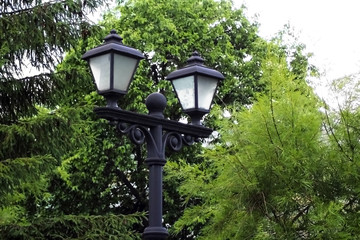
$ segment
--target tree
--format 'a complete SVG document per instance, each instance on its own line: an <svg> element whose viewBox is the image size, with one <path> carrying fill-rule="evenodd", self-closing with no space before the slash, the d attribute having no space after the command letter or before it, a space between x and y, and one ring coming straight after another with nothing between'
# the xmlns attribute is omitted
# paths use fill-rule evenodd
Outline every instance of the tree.
<svg viewBox="0 0 360 240"><path fill-rule="evenodd" d="M333 119L330 115L324 116L319 110L320 102L305 82L291 73L284 58L271 57L263 66L263 78L268 89L257 97L257 102L241 112L232 112L228 119L221 119L220 143L209 147L204 154L206 161L200 164L174 163L168 165L173 178L179 178L183 183L179 189L185 200L183 205L195 198L198 204L186 209L183 216L174 225L178 232L183 228L195 229L200 232L198 239L352 239L360 233L354 225L358 220L358 189L355 185L359 176L358 165L358 144L355 120L358 112L343 109Z"/></svg>
<svg viewBox="0 0 360 240"><path fill-rule="evenodd" d="M60 237L80 237L87 235L89 239L98 229L88 227L89 222L103 222L105 218L88 216L66 216L62 218L47 214L47 203L53 196L47 191L50 177L59 165L64 155L73 149L81 146L81 139L71 139L79 131L76 126L80 118L80 113L71 108L59 108L59 104L68 90L67 79L62 78L64 73L52 71L54 67L61 59L63 54L76 44L80 38L85 38L99 30L98 26L92 26L86 16L91 11L104 2L100 0L82 1L1 1L0 8L0 66L0 178L1 185L0 207L0 234L3 239L29 239L33 238L52 239ZM102 232L105 237L121 229L124 233L134 221L129 218L126 223L121 216L109 216L110 225L118 227L111 230L103 228ZM28 66L44 72L36 75L24 74ZM70 231L69 226L74 224L77 226Z"/></svg>
<svg viewBox="0 0 360 240"><path fill-rule="evenodd" d="M62 87L62 83L50 73L53 68L59 61L64 53L72 47L80 37L86 38L94 30L86 16L88 11L92 11L103 1L99 0L93 0L91 1L48 1L43 3L40 1L2 1L1 6L1 11L0 26L2 30L0 37L0 48L1 60L0 64L1 92L1 108L0 112L1 122L10 123L17 121L19 118L31 116L36 112L36 105L53 106L57 104L54 94L57 88ZM43 70L47 72L33 76L28 76L23 74L27 67L32 67L38 70Z"/></svg>
<svg viewBox="0 0 360 240"><path fill-rule="evenodd" d="M222 143L205 152L206 164L212 166L210 171L202 166L188 166L190 172L203 171L208 174L196 176L186 176L185 184L181 187L181 191L189 198L197 197L202 199L199 205L185 211L183 218L176 224L180 226L190 226L199 222L206 225L202 230L202 235L205 240L210 236L214 239L295 239L300 236L302 229L301 223L305 212L309 211L312 180L311 173L315 171L312 160L321 154L318 147L321 122L321 116L316 109L316 100L307 86L294 81L294 76L290 74L284 58L271 58L263 67L263 80L268 83L267 92L259 96L257 102L247 109L239 113L233 112L229 120L224 120L220 131ZM193 216L204 216L197 218Z"/></svg>
<svg viewBox="0 0 360 240"><path fill-rule="evenodd" d="M337 102L337 107L332 104L326 104L323 109L325 113L323 124L328 138L328 142L331 148L329 152L330 167L327 175L331 177L328 184L324 187L328 198L334 206L333 215L337 216L338 224L333 226L338 233L345 239L352 239L359 234L358 228L353 224L359 221L359 189L357 185L359 177L359 151L360 147L359 142L359 127L358 123L359 113L359 74L353 74L333 81L329 91L332 98L330 103ZM328 232L324 230L324 236L327 237Z"/></svg>
<svg viewBox="0 0 360 240"><path fill-rule="evenodd" d="M244 104L249 103L253 100L254 92L261 91L262 87L258 80L260 76L259 67L261 57L265 48L266 42L257 35L257 23L251 23L244 17L243 9L234 9L230 0L214 1L210 0L204 1L193 0L189 1L148 1L130 0L119 6L120 18L108 24L117 27L128 44L137 48L144 52L150 68L149 77L155 84L162 82L169 72L184 65L186 60L195 49L199 52L205 60L207 65L222 72L227 77L220 87L218 100L220 104L231 104L235 101Z"/></svg>

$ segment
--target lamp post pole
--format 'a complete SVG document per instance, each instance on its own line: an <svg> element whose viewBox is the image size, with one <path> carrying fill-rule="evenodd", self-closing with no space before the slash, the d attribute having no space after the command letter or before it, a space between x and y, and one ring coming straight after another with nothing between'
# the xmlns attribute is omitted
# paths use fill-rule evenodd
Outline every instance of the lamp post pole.
<svg viewBox="0 0 360 240"><path fill-rule="evenodd" d="M106 107L98 107L93 110L100 118L108 119L121 133L127 134L133 143L138 144L147 143L147 157L145 162L149 169L149 226L143 231L143 240L165 240L168 236L168 232L162 223L162 171L166 162L164 149L168 148L174 151L179 151L183 145L190 145L194 143L195 139L208 137L212 133L212 129L204 127L200 122L203 115L209 112L212 100L215 93L218 81L224 78L222 74L215 70L203 66L203 60L197 52L190 57L186 66L169 74L167 80L171 81L184 112L191 117L193 123L187 124L170 120L164 118L163 112L167 104L164 96L159 93L153 93L148 96L145 103L148 110L148 115L136 113L124 110L118 107L117 102L122 95L126 94L138 64L143 57L142 53L135 49L122 44L122 38L113 30L105 39L105 43L85 53L82 58L88 61L96 84L98 93L104 96L107 101Z"/></svg>
<svg viewBox="0 0 360 240"><path fill-rule="evenodd" d="M153 138L147 144L147 157L145 161L149 169L149 226L144 231L143 235L144 239L166 239L168 235L167 230L162 225L162 203L163 199L162 192L162 169L166 162L164 145L162 141L163 135L163 128L161 124L156 126L150 127L150 134ZM163 111L166 106L166 100L163 95L154 93L147 98L146 105L149 111L149 116L153 116L162 119L164 118Z"/></svg>

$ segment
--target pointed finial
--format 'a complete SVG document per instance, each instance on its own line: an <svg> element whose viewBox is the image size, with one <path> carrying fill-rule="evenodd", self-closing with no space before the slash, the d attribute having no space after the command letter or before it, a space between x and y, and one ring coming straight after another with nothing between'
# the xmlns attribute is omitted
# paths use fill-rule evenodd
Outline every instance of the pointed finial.
<svg viewBox="0 0 360 240"><path fill-rule="evenodd" d="M200 56L200 53L199 55L198 51L195 50L192 54L192 56Z"/></svg>
<svg viewBox="0 0 360 240"><path fill-rule="evenodd" d="M191 54L193 55L187 60L187 64L190 65L203 65L204 61L204 60L197 51L195 51Z"/></svg>
<svg viewBox="0 0 360 240"><path fill-rule="evenodd" d="M107 43L115 43L122 44L122 42L123 38L116 33L118 32L114 29L113 29L109 32L111 33L104 38L106 44Z"/></svg>

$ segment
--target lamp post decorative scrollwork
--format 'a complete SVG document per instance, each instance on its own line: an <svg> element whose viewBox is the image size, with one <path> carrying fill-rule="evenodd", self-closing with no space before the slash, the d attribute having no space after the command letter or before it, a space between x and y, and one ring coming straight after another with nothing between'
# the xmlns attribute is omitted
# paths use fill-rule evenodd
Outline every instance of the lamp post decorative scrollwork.
<svg viewBox="0 0 360 240"><path fill-rule="evenodd" d="M105 39L105 43L83 54L83 59L88 60L98 93L106 98L107 102L106 107L98 107L93 110L100 117L108 120L117 127L115 128L120 132L127 135L134 144L147 144L147 157L145 162L149 169L149 226L143 231L143 238L147 240L154 239L159 240L168 238L168 232L162 223L162 171L166 162L165 151L167 147L174 151L179 151L183 145L191 145L197 138L206 138L212 133L212 129L204 127L201 123L201 118L209 112L212 100L216 91L218 81L224 79L223 75L219 72L203 65L204 61L196 51L190 58L186 66L169 74L167 80L171 81L184 112L191 116L191 125L163 118L163 112L167 104L165 97L159 93L153 93L148 96L145 103L148 110L148 115L136 113L124 110L118 107L117 102L122 95L126 94L140 60L144 58L143 54L137 50L122 44L122 39L113 29Z"/></svg>

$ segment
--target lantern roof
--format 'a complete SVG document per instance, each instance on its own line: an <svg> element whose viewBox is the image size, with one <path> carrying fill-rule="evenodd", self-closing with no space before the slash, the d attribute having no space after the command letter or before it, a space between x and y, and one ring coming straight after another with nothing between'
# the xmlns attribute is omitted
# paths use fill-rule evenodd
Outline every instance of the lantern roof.
<svg viewBox="0 0 360 240"><path fill-rule="evenodd" d="M99 46L92 49L86 52L82 57L82 59L87 60L91 59L90 58L105 54L110 52L114 52L134 58L140 59L144 59L144 56L141 52L136 49L123 44L122 42L122 38L117 34L116 30L111 30L110 34L105 37L104 39L104 43Z"/></svg>
<svg viewBox="0 0 360 240"><path fill-rule="evenodd" d="M198 74L206 76L213 78L216 78L220 80L223 80L224 78L223 74L222 74L216 70L210 68L205 66L204 64L204 60L197 51L193 51L192 55L187 61L187 65L183 68L179 69L172 72L166 77L167 80L171 80L188 76Z"/></svg>

